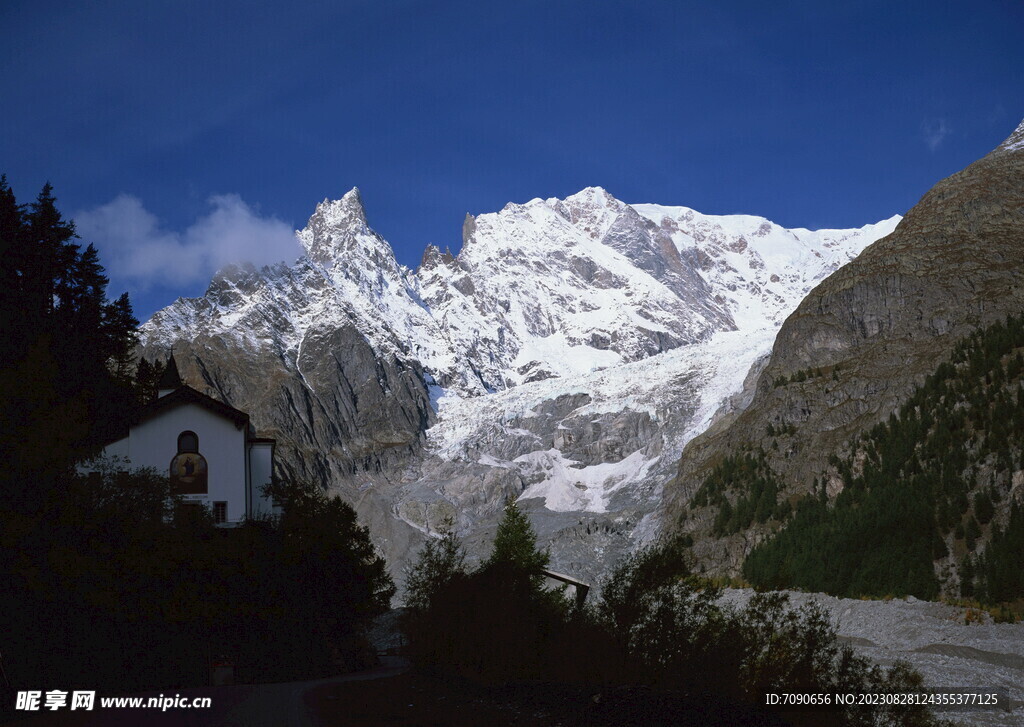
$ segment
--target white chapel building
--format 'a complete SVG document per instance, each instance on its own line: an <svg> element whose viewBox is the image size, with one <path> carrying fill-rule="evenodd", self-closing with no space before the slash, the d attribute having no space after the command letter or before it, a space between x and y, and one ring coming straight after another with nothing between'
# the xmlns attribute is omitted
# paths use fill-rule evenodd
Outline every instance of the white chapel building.
<svg viewBox="0 0 1024 727"><path fill-rule="evenodd" d="M261 488L272 480L275 439L257 437L248 414L216 400L182 383L173 355L158 386L158 397L143 408L138 422L130 427L128 435L106 445L101 456L115 458L133 468L151 468L169 475L173 492L181 496L186 506L203 506L210 510L217 524L226 527L239 525L247 519L276 513L273 502L262 494Z"/></svg>

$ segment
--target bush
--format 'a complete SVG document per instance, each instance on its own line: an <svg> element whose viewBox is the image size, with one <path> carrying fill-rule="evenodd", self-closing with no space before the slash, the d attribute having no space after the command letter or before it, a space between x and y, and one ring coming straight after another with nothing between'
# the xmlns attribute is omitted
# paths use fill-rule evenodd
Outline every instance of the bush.
<svg viewBox="0 0 1024 727"><path fill-rule="evenodd" d="M547 563L547 554L537 550L535 534L528 520L513 502L505 507L490 557L474 572L465 572L462 544L450 530L440 541L428 542L413 565L406 571L406 604L409 610L405 625L414 659L421 665L451 669L464 676L491 681L532 678L559 670L560 650L556 645L564 640L566 626L573 620L570 604L561 591L544 591L542 569Z"/></svg>
<svg viewBox="0 0 1024 727"><path fill-rule="evenodd" d="M239 528L216 528L210 516L177 517L167 478L148 471L121 473L101 465L98 476L65 478L50 494L46 510L51 516L37 527L0 515L0 606L10 621L1 644L10 683L28 688L43 681L86 688L133 690L206 684L210 655L226 654L234 659L239 679L257 681L309 678L361 666L358 625L387 608L393 585L349 506L329 499L310 485L279 485L292 506L279 521L250 522Z"/></svg>
<svg viewBox="0 0 1024 727"><path fill-rule="evenodd" d="M883 670L839 643L835 630L821 606L790 607L787 595L776 593L755 594L742 610L720 604L721 589L688 573L684 543L674 539L639 551L624 559L604 583L601 602L583 611L573 610L560 594L542 591L517 559L492 558L474 573L462 571L458 541L452 535L428 545L411 571L409 631L414 656L420 664L492 682L537 680L653 688L673 699L644 698L645 722L667 721L673 705L699 705L699 709L731 716L720 723L773 724L762 706L765 692L869 693L921 691L921 677L904 663ZM783 717L794 725L896 725L923 727L939 724L926 709L901 707L855 708L787 713ZM520 553L537 554L535 542L524 537ZM519 522L519 513L510 514L507 522Z"/></svg>
<svg viewBox="0 0 1024 727"><path fill-rule="evenodd" d="M677 541L670 541L628 556L606 581L599 611L610 632L624 644L629 667L626 678L683 692L695 699L729 698L761 705L766 691L808 693L921 691L921 677L903 662L885 670L856 655L849 645L841 645L824 609L816 605L792 609L786 593L756 593L742 610L719 605L720 590L687 573ZM823 714L834 725L933 725L939 722L924 708L880 707L870 710L859 707L844 711L792 713L785 716L795 724L821 724Z"/></svg>

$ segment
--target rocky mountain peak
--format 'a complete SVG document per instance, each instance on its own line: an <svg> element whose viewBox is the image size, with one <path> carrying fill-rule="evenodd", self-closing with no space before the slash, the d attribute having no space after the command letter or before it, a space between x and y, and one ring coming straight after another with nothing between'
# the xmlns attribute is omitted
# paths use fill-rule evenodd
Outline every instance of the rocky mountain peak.
<svg viewBox="0 0 1024 727"><path fill-rule="evenodd" d="M364 225L367 221L362 199L358 187L353 187L350 191L345 194L341 199L333 203L329 206L350 221L357 221Z"/></svg>
<svg viewBox="0 0 1024 727"><path fill-rule="evenodd" d="M467 213L463 222L462 237L463 248L467 245L473 236L476 225L476 220L471 214Z"/></svg>
<svg viewBox="0 0 1024 727"><path fill-rule="evenodd" d="M437 246L433 244L429 244L424 252L419 266L417 270L417 274L443 265L450 265L454 263L455 258L448 247L443 251Z"/></svg>
<svg viewBox="0 0 1024 727"><path fill-rule="evenodd" d="M608 207L619 208L625 204L616 198L601 186L591 186L583 189L565 199L564 203L571 206L596 208L601 207Z"/></svg>
<svg viewBox="0 0 1024 727"><path fill-rule="evenodd" d="M311 261L335 272L332 277L342 277L352 280L375 280L370 287L380 287L380 275L395 279L401 277L401 271L390 244L369 226L359 189L354 187L339 200L326 199L318 204L306 227L296 234Z"/></svg>
<svg viewBox="0 0 1024 727"><path fill-rule="evenodd" d="M632 210L629 206L617 199L601 187L588 187L562 201L557 201L561 212L571 223L580 229L592 239L598 240L603 239L620 214Z"/></svg>
<svg viewBox="0 0 1024 727"><path fill-rule="evenodd" d="M329 225L336 228L344 227L349 228L367 225L367 219L360 192L358 187L354 187L338 200L325 199L317 205L313 218L320 217Z"/></svg>

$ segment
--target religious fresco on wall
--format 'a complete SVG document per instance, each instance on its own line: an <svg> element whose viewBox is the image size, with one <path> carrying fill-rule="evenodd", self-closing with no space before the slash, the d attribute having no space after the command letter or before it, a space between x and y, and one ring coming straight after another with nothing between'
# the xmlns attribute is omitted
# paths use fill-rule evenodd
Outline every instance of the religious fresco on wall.
<svg viewBox="0 0 1024 727"><path fill-rule="evenodd" d="M201 454L194 452L183 452L178 454L172 459L170 467L170 480L172 492L176 494L206 494L208 490L207 481L207 462Z"/></svg>

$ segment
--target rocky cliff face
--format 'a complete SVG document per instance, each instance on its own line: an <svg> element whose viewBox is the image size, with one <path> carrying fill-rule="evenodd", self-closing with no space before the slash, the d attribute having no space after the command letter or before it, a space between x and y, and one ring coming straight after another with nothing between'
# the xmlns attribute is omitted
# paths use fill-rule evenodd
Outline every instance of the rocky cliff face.
<svg viewBox="0 0 1024 727"><path fill-rule="evenodd" d="M217 274L204 297L179 302L155 314L141 329L143 355L163 359L173 350L184 380L225 401L249 411L262 432L279 439L279 460L283 474L329 482L363 471L377 471L398 464L418 449L423 433L433 419L423 368L409 352L405 330L432 323L423 308L406 305L408 272L398 265L388 243L367 227L357 189L338 201L322 203L299 236L308 254L291 268L281 265L270 268L230 267ZM386 321L380 311L398 311Z"/></svg>
<svg viewBox="0 0 1024 727"><path fill-rule="evenodd" d="M953 342L975 329L1024 308L1024 126L1020 125L1010 138L984 158L935 185L907 215L892 234L870 245L860 256L815 287L783 324L748 409L690 443L682 456L676 477L665 489L664 528L681 528L697 537L694 553L702 564L712 570L735 574L745 554L767 533L763 525L721 540L709 537L711 512L696 512L680 527L678 516L712 468L729 453L763 446L771 467L792 493L807 493L815 477L828 479L826 464L830 454L841 450L851 437L892 414L916 384L950 354ZM768 446L767 429L786 432L777 451Z"/></svg>
<svg viewBox="0 0 1024 727"><path fill-rule="evenodd" d="M752 366L761 366L778 326L810 288L897 225L898 217L857 230L787 230L759 217L703 215L687 208L625 204L597 187L563 199L536 200L466 220L460 254L429 248L415 273L398 264L388 243L369 227L357 189L336 201L323 201L299 236L307 254L292 266L234 267L220 272L202 298L182 300L159 312L141 328L143 354L160 359L173 350L184 381L250 413L258 429L278 439L281 474L321 481L354 504L397 573L418 542L451 521L479 555L486 554L501 505L511 496L525 505L557 567L593 580L625 550L655 533L652 516L685 442L745 401L744 383Z"/></svg>

